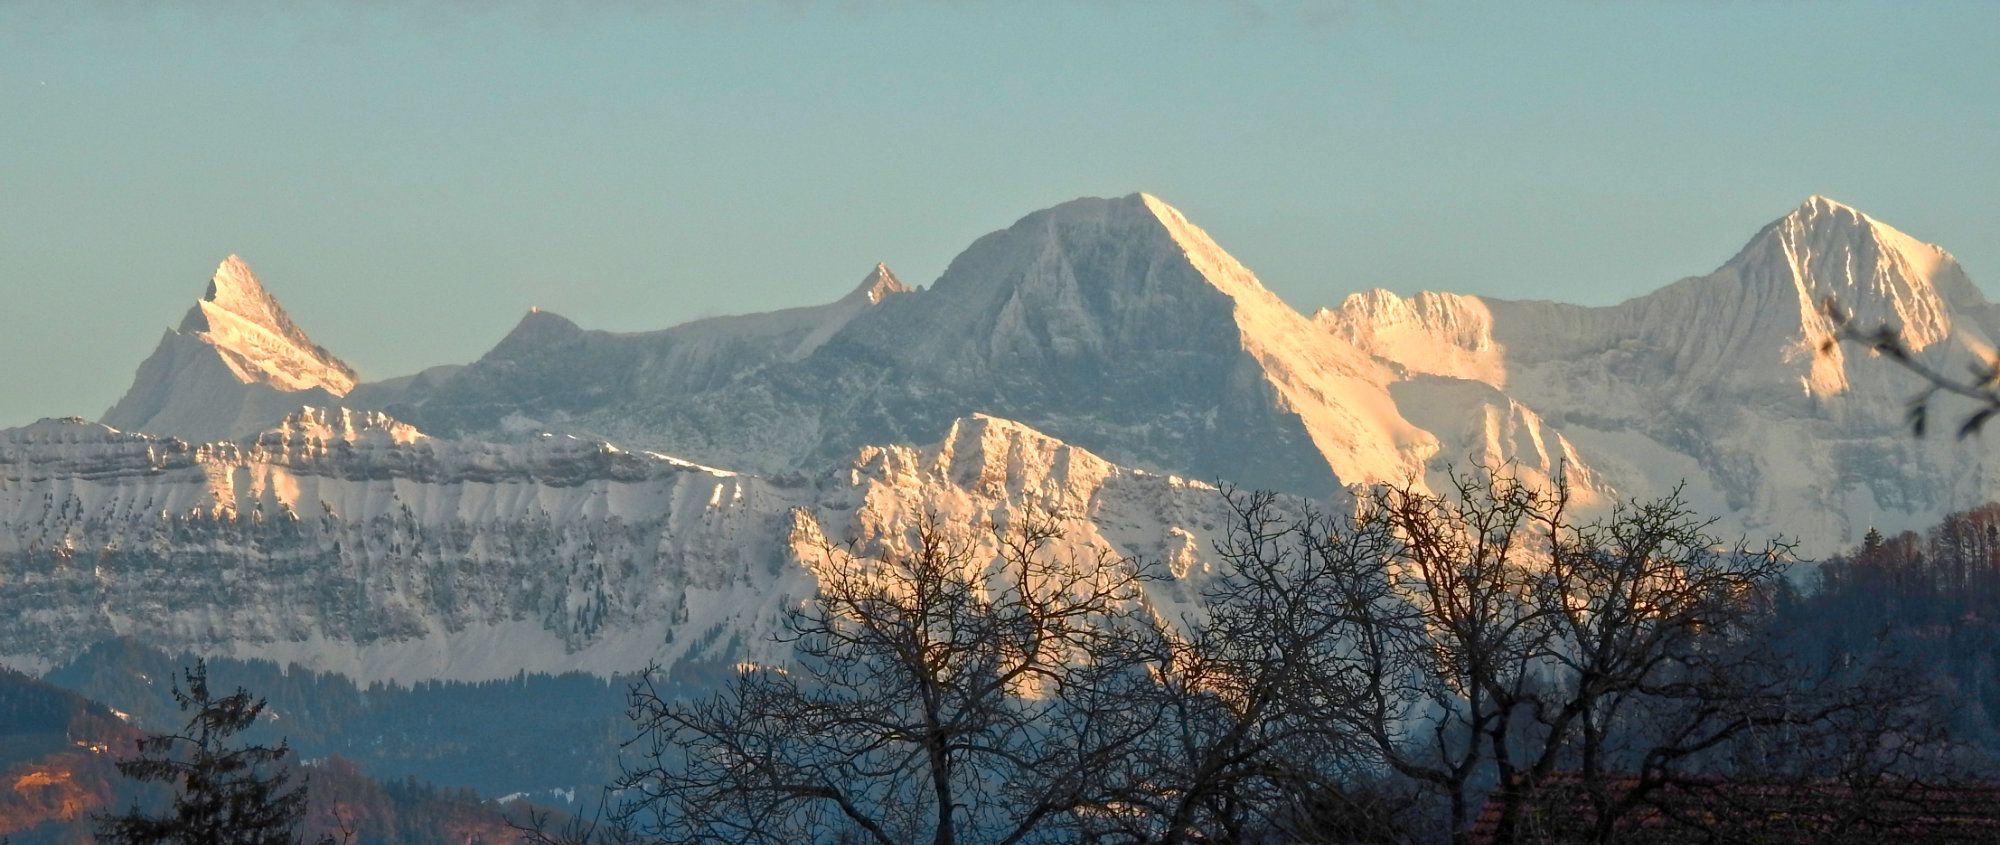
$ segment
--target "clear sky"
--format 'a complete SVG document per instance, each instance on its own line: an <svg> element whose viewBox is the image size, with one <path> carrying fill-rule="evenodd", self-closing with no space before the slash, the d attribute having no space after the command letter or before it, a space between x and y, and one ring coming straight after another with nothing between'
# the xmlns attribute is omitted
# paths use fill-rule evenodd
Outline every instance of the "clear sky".
<svg viewBox="0 0 2000 845"><path fill-rule="evenodd" d="M1761 226L1815 192L1830 195L1955 252L1989 292L2000 286L2000 6L1990 3L1150 3L591 4L441 3L187 4L168 12L124 2L0 5L0 424L104 411L227 253L242 253L308 333L373 379L478 357L533 304L614 331L659 328L695 317L822 302L846 292L880 259L913 284L928 284L972 238L1070 197L1151 191L1184 210L1293 305L1308 310L1372 286L1609 303L1720 265Z"/></svg>

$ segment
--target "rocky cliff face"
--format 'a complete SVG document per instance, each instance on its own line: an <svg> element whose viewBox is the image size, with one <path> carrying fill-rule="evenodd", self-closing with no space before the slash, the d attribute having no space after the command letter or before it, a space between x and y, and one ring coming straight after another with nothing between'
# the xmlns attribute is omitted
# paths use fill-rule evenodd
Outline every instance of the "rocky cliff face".
<svg viewBox="0 0 2000 845"><path fill-rule="evenodd" d="M238 443L201 444L122 432L78 420L50 420L0 434L0 652L10 664L47 665L113 636L133 636L158 647L291 660L363 679L496 678L523 671L633 671L656 659L691 675L768 655L781 613L813 590L810 567L822 539L873 544L899 539L926 512L962 525L1009 518L1031 504L1071 513L1074 544L1190 565L1190 553L1217 529L1222 500L1213 487L1123 469L1016 423L983 416L959 420L935 446L866 448L838 470L812 477L754 478L559 434L506 444L431 439L382 415L308 410L261 436ZM1158 599L1168 607L1188 600L1182 586L1168 581Z"/></svg>

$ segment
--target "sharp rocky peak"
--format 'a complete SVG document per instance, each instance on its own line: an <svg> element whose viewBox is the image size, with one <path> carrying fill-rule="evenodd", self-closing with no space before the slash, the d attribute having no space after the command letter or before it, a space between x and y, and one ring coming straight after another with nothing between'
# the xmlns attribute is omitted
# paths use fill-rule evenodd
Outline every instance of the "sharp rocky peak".
<svg viewBox="0 0 2000 845"><path fill-rule="evenodd" d="M285 390L324 389L335 395L345 395L359 380L353 368L311 340L267 290L240 256L232 254L219 264L200 299L189 310L178 329L181 334L198 336L216 347L244 383L265 382Z"/></svg>
<svg viewBox="0 0 2000 845"><path fill-rule="evenodd" d="M883 263L878 263L864 278L858 286L844 298L851 300L864 300L870 304L878 303L890 296L912 292L913 288L906 285Z"/></svg>
<svg viewBox="0 0 2000 845"><path fill-rule="evenodd" d="M218 265L201 300L261 325L274 328L293 327L289 318L257 278L247 263L239 255L231 254Z"/></svg>
<svg viewBox="0 0 2000 845"><path fill-rule="evenodd" d="M1790 213L1766 226L1742 251L1718 271L1752 295L1779 300L1796 299L1804 313L1813 314L1828 300L1837 301L1863 322L1902 326L1915 346L1922 347L1943 339L1951 333L1953 312L1987 304L1951 255L1941 248L1919 240L1852 207L1816 194Z"/></svg>

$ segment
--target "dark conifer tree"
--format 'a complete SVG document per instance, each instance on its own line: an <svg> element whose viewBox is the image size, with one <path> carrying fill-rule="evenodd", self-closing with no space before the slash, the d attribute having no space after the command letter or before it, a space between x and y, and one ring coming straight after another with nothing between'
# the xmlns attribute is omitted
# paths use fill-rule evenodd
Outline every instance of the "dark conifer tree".
<svg viewBox="0 0 2000 845"><path fill-rule="evenodd" d="M267 704L241 688L223 698L212 697L204 661L199 661L184 673L185 691L176 683L173 694L181 709L194 715L180 733L147 736L139 741L137 757L116 764L122 774L137 781L167 785L176 791L172 804L163 814L148 814L136 804L125 814L98 817L96 833L101 842L126 845L293 845L301 841L299 832L306 810L307 793L303 783L294 785L282 762L290 754L288 745L231 747L230 738L252 726Z"/></svg>

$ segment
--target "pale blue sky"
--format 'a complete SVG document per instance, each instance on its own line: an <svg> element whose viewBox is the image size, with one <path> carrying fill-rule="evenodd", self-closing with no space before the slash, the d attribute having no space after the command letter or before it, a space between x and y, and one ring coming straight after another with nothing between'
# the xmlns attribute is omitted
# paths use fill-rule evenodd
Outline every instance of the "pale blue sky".
<svg viewBox="0 0 2000 845"><path fill-rule="evenodd" d="M1294 305L1307 310L1372 286L1607 303L1716 266L1762 225L1813 193L1829 194L1955 252L1990 292L2000 279L2000 8L1991 3L1359 3L1338 5L1123 3L596 4L562 13L523 3L380 3L300 12L279 4L194 3L168 12L105 4L0 4L0 393L0 424L104 411L226 253L242 253L308 332L373 379L479 356L534 304L598 328L639 331L702 316L820 302L839 296L880 259L911 283L928 284L972 238L1066 198L1151 191L1180 207Z"/></svg>

